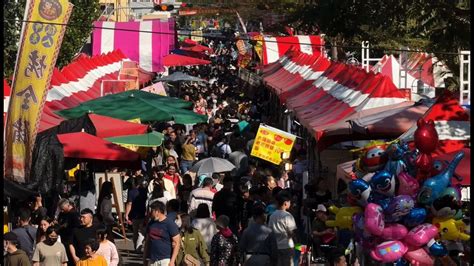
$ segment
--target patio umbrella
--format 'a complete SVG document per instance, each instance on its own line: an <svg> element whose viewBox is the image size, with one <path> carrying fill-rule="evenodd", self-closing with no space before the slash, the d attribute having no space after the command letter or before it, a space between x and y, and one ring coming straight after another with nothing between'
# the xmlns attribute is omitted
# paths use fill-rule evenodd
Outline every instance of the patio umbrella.
<svg viewBox="0 0 474 266"><path fill-rule="evenodd" d="M141 156L137 153L110 142L84 132L76 132L74 133L58 134L57 137L63 147L64 157L80 159L93 160L118 161L138 161Z"/></svg>
<svg viewBox="0 0 474 266"><path fill-rule="evenodd" d="M175 54L169 54L163 58L163 62L164 66L170 67L171 66L187 66L202 65L206 65L211 63L211 61L200 59L198 58L181 55Z"/></svg>
<svg viewBox="0 0 474 266"><path fill-rule="evenodd" d="M175 72L168 76L158 79L159 81L172 82L184 81L199 82L207 82L205 83L209 82L205 80L200 78L188 75L182 72L178 71L179 72Z"/></svg>
<svg viewBox="0 0 474 266"><path fill-rule="evenodd" d="M215 173L228 172L234 169L235 167L232 163L225 159L220 158L216 157L210 157L197 162L190 170L191 172L195 172L198 176L202 174L210 174Z"/></svg>
<svg viewBox="0 0 474 266"><path fill-rule="evenodd" d="M196 114L190 110L181 109L186 107L190 107L192 103L170 97L166 97L142 91L133 90L117 94L108 95L91 101L85 102L76 107L57 112L58 115L69 119L79 117L88 113L94 113L124 120L128 120L138 118L143 122L164 121L169 121L174 120L175 123L190 124L206 122L208 116Z"/></svg>
<svg viewBox="0 0 474 266"><path fill-rule="evenodd" d="M133 135L117 137L107 138L105 139L113 143L118 144L133 145L141 147L156 147L161 145L164 137L163 134L155 131L145 134Z"/></svg>

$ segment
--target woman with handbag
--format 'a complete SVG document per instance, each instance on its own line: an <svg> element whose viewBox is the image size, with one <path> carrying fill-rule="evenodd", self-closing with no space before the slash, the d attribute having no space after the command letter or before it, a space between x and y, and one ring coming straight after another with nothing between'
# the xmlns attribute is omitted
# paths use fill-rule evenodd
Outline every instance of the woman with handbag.
<svg viewBox="0 0 474 266"><path fill-rule="evenodd" d="M191 222L191 217L187 214L180 214L181 224L181 248L177 258L177 265L190 266L200 266L202 261L206 266L210 266L210 258L207 251L207 246L200 232L196 229L192 227Z"/></svg>

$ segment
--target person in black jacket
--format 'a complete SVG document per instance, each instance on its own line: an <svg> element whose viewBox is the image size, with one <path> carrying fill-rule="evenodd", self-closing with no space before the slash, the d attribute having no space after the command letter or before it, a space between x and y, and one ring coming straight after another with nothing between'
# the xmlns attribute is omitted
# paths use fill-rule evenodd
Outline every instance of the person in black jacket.
<svg viewBox="0 0 474 266"><path fill-rule="evenodd" d="M238 234L238 198L237 194L233 190L233 180L230 176L226 176L223 181L223 188L218 192L214 195L212 207L212 211L215 212L216 217L223 215L225 215L230 218L229 228L231 229L234 234Z"/></svg>

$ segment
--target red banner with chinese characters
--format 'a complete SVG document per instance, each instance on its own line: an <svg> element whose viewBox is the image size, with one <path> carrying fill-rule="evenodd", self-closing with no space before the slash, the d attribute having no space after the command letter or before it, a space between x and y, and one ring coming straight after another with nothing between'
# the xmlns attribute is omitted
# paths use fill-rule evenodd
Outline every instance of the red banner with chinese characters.
<svg viewBox="0 0 474 266"><path fill-rule="evenodd" d="M73 6L66 0L28 0L26 4L24 21L21 32L19 48L12 85L12 91L5 135L4 178L22 183L28 182L31 165L31 158L40 118L55 64L61 46L62 40Z"/></svg>

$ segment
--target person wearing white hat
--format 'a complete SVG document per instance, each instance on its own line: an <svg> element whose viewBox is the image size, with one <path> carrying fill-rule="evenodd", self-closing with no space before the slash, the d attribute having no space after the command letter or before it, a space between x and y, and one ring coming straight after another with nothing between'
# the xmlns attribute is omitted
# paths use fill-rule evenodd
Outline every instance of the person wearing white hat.
<svg viewBox="0 0 474 266"><path fill-rule="evenodd" d="M333 229L327 227L325 222L328 219L326 207L322 204L318 204L316 211L316 216L312 223L311 227L313 240L313 250L315 250L315 255L318 257L323 255L320 248L320 244L327 244L335 240L335 233Z"/></svg>

